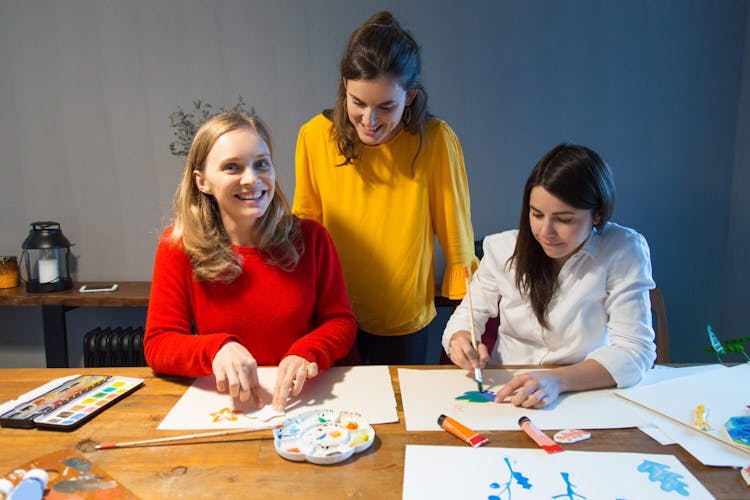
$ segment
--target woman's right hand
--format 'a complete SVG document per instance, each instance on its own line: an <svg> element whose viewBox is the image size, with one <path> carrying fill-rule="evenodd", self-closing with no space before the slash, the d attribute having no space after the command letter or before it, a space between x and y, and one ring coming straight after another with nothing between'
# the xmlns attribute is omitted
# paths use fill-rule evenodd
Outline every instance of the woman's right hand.
<svg viewBox="0 0 750 500"><path fill-rule="evenodd" d="M216 379L216 385L217 391L224 392L228 390L231 397L245 403L251 398L257 408L262 408L264 404L257 372L257 362L245 347L234 341L229 341L224 344L217 353L212 362L212 369Z"/></svg>
<svg viewBox="0 0 750 500"><path fill-rule="evenodd" d="M452 335L449 345L449 356L452 362L461 368L468 370L472 370L476 368L484 368L489 359L489 354L486 346L482 343L478 341L477 350L474 349L471 340L471 334L467 331L458 331Z"/></svg>

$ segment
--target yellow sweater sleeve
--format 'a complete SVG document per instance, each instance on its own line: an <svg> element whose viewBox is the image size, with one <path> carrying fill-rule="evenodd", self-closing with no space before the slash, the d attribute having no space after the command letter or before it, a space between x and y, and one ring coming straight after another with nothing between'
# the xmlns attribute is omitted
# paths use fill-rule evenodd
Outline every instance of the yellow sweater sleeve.
<svg viewBox="0 0 750 500"><path fill-rule="evenodd" d="M299 131L295 155L295 190L292 209L293 213L301 218L314 220L323 224L322 215L322 204L320 194L317 188L312 170L313 164L309 155L309 149L307 143L307 126L302 126Z"/></svg>
<svg viewBox="0 0 750 500"><path fill-rule="evenodd" d="M474 250L474 235L471 221L469 192L462 148L458 139L452 129L444 122L439 123L441 140L436 140L431 150L433 155L432 162L433 167L430 182L430 199L432 223L446 257L446 265L441 286L441 295L451 299L462 299L466 291L463 267L468 267L470 275L478 268L478 262Z"/></svg>

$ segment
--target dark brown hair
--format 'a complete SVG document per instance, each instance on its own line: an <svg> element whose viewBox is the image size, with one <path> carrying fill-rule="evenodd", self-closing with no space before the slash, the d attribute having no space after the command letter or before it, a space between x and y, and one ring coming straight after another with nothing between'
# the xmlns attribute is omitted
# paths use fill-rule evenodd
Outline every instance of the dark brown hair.
<svg viewBox="0 0 750 500"><path fill-rule="evenodd" d="M331 110L324 111L324 115L333 121L331 133L341 155L345 158L344 165L350 164L362 154L362 144L354 127L349 120L347 110L345 80L369 80L385 75L395 77L403 89L408 92L415 90L414 97L404 111L402 121L406 131L413 134L423 134L426 121L429 116L427 109L427 94L420 80L421 68L420 48L410 33L402 28L390 12L384 11L374 15L352 33L340 62L340 78L335 107Z"/></svg>
<svg viewBox="0 0 750 500"><path fill-rule="evenodd" d="M547 308L558 287L557 273L553 267L553 262L546 254L532 233L529 220L530 206L530 194L533 188L539 186L564 202L578 209L589 209L593 211L596 231L601 231L613 213L615 201L615 192L614 183L610 169L597 153L587 147L578 145L560 144L545 154L536 165L528 178L524 189L523 202L516 245L513 254L508 261L508 265L516 265L515 285L530 301L535 315L542 326L548 328Z"/></svg>

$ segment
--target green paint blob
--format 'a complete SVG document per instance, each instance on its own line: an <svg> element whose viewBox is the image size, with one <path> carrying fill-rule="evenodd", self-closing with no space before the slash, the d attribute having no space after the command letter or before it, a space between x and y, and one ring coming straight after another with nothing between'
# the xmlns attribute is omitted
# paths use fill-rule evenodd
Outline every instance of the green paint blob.
<svg viewBox="0 0 750 500"><path fill-rule="evenodd" d="M495 398L495 393L491 391L468 391L461 395L456 397L455 400L464 400L471 403L482 403L493 402Z"/></svg>

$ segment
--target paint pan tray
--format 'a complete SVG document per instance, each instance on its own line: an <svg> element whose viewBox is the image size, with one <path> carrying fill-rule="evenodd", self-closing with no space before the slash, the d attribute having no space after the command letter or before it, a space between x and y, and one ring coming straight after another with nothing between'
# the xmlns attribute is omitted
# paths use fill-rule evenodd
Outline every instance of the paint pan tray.
<svg viewBox="0 0 750 500"><path fill-rule="evenodd" d="M283 458L293 461L308 461L312 463L325 465L344 461L355 453L359 453L370 447L374 440L375 431L362 415L356 412L331 409L314 409L301 411L287 417L283 423L283 427L274 430L274 445L277 451Z"/></svg>

